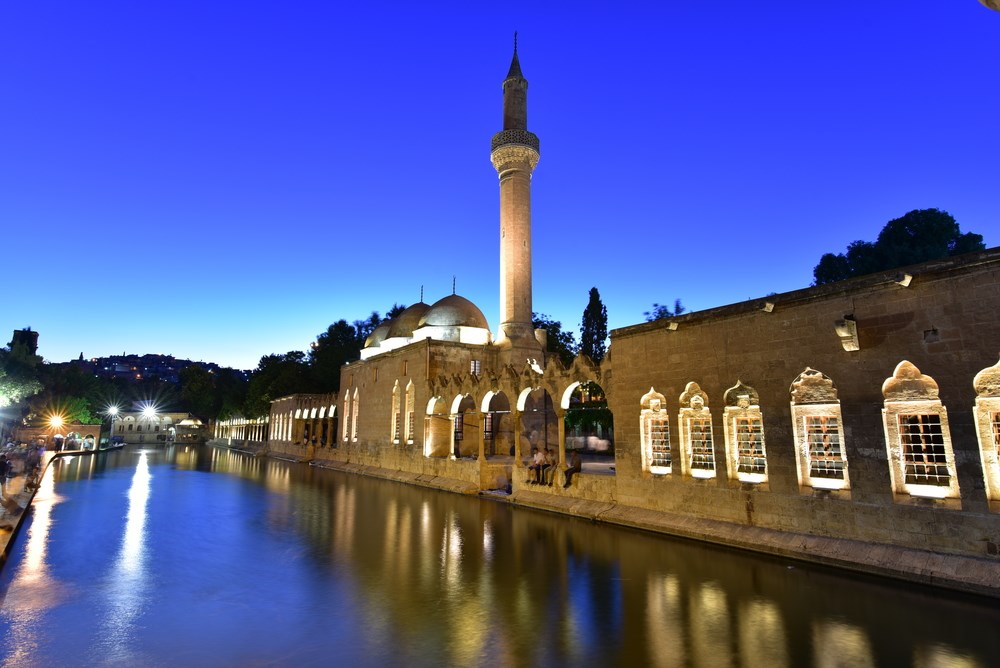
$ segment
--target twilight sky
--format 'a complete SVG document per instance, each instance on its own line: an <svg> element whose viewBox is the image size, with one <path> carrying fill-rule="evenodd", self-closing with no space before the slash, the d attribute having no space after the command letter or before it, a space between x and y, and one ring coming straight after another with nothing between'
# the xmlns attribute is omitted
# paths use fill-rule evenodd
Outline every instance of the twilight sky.
<svg viewBox="0 0 1000 668"><path fill-rule="evenodd" d="M540 137L542 157L533 177L534 308L577 332L590 287L599 288L613 328L639 323L655 301L703 309L808 286L818 257L858 239L873 240L885 222L916 208L940 207L955 216L963 230L983 234L988 247L1000 245L1000 84L996 58L1000 37L1000 15L971 0L804 2L424 2L33 2L0 4L0 225L5 295L0 311L0 345L19 327L39 330L39 353L49 361L127 353L159 353L253 369L262 355L304 349L332 322L418 301L422 285L428 304L456 290L479 305L496 333L498 322L498 180L489 160L490 136L501 129L501 83L511 61L513 30L529 92L529 128Z"/></svg>

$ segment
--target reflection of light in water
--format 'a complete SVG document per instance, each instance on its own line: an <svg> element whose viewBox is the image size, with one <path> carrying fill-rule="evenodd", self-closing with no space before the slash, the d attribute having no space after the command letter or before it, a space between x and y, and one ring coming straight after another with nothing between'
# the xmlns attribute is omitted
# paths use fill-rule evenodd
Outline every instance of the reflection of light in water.
<svg viewBox="0 0 1000 668"><path fill-rule="evenodd" d="M65 587L52 579L46 559L54 505L63 500L54 493L55 471L49 470L40 481L32 506L33 515L28 533L23 559L3 601L3 616L21 629L16 642L6 649L9 653L3 656L3 665L30 665L32 657L45 638L46 629L42 628L38 620L45 611L60 604L67 594Z"/></svg>
<svg viewBox="0 0 1000 668"><path fill-rule="evenodd" d="M462 558L462 535L454 514L450 513L447 518L444 525L441 546L441 566L442 578L448 586L448 595L454 595L458 593L454 589L460 580L460 566Z"/></svg>
<svg viewBox="0 0 1000 668"><path fill-rule="evenodd" d="M866 632L859 627L834 620L820 620L813 623L814 665L818 668L833 668L837 667L866 668L875 666L871 645Z"/></svg>
<svg viewBox="0 0 1000 668"><path fill-rule="evenodd" d="M690 601L691 617L690 629L692 636L691 648L695 664L709 666L730 665L729 640L731 636L728 617L728 609L724 590L715 582L707 582L698 587L693 588Z"/></svg>
<svg viewBox="0 0 1000 668"><path fill-rule="evenodd" d="M660 667L686 666L684 647L683 631L684 625L680 616L681 604L678 582L675 575L654 573L647 579L646 606L646 623L649 654L652 665Z"/></svg>
<svg viewBox="0 0 1000 668"><path fill-rule="evenodd" d="M764 668L788 666L785 631L780 611L772 601L761 598L757 598L740 607L737 623L739 631L739 651L743 664L748 667L759 666Z"/></svg>
<svg viewBox="0 0 1000 668"><path fill-rule="evenodd" d="M913 663L914 668L978 668L984 665L972 657L961 653L953 647L943 644L933 644L925 646L917 646L914 652Z"/></svg>
<svg viewBox="0 0 1000 668"><path fill-rule="evenodd" d="M116 560L107 577L106 589L111 612L104 622L102 637L103 655L112 662L120 662L133 658L128 644L132 639L133 623L143 610L149 576L145 569L147 562L145 531L147 515L147 503L150 495L151 481L146 452L142 451L128 493L128 508L122 542Z"/></svg>
<svg viewBox="0 0 1000 668"><path fill-rule="evenodd" d="M492 561L493 553L493 529L490 521L486 520L483 524L483 552L484 560L487 564Z"/></svg>

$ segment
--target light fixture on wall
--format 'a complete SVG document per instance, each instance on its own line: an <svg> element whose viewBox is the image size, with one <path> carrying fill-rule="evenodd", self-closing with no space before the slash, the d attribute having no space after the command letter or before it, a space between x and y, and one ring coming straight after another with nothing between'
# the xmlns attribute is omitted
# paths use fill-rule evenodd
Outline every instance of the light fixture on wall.
<svg viewBox="0 0 1000 668"><path fill-rule="evenodd" d="M894 281L903 287L908 287L912 280L913 276L908 273L901 272L896 274Z"/></svg>
<svg viewBox="0 0 1000 668"><path fill-rule="evenodd" d="M846 315L843 319L835 321L835 330L845 351L856 351L860 349L857 331L857 325L853 315Z"/></svg>

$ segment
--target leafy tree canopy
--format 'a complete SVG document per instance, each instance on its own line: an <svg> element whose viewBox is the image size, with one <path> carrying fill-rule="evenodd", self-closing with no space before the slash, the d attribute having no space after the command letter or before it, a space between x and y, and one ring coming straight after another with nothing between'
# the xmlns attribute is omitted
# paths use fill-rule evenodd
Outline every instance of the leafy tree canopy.
<svg viewBox="0 0 1000 668"><path fill-rule="evenodd" d="M828 253L824 254L814 269L814 286L858 276L941 258L984 249L983 236L975 233L962 233L955 219L946 212L935 208L910 211L900 218L889 221L880 232L875 242L855 241L849 244L845 253L838 254Z"/></svg>
<svg viewBox="0 0 1000 668"><path fill-rule="evenodd" d="M656 320L680 315L687 310L682 304L680 299L676 299L673 307L656 303L652 304L652 310L644 312L644 316L647 322L655 321Z"/></svg>
<svg viewBox="0 0 1000 668"><path fill-rule="evenodd" d="M547 315L532 312L533 325L534 329L544 329L548 332L547 353L557 355L564 365L569 366L572 362L577 353L578 348L572 332L563 331L561 322L552 319Z"/></svg>

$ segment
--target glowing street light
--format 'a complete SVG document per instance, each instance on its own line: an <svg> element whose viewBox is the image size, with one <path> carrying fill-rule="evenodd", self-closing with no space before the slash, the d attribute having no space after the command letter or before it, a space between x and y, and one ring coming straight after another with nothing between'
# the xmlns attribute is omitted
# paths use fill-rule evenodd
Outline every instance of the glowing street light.
<svg viewBox="0 0 1000 668"><path fill-rule="evenodd" d="M119 412L119 407L116 405L111 405L107 407L106 412L110 419L110 428L107 448L111 449L114 436L114 426L115 420Z"/></svg>

